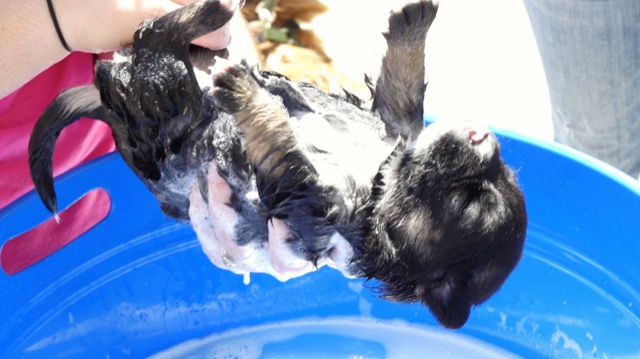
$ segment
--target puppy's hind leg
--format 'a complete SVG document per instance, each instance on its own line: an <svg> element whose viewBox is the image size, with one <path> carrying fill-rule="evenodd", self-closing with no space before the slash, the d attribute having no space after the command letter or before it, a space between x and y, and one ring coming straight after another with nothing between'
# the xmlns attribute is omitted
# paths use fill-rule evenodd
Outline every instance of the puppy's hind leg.
<svg viewBox="0 0 640 359"><path fill-rule="evenodd" d="M149 36L149 33L159 33L164 41L155 44L165 48L169 45L180 45L185 48L195 39L219 29L231 19L235 10L243 5L244 0L206 0L195 2L178 9L160 17L147 20L140 25L134 36L134 47L143 46L150 46L145 43L150 39L154 39L154 36Z"/></svg>
<svg viewBox="0 0 640 359"><path fill-rule="evenodd" d="M114 63L104 62L97 66L95 85L99 89L101 100L105 108L118 117L120 127L113 131L120 151L128 165L144 180L156 182L162 178L162 162L176 153L186 158L182 151L184 144L189 142L201 123L211 118L202 115L203 103L203 94L190 61L189 44L197 38L221 27L231 19L237 4L229 0L208 0L190 4L162 16L142 22L135 33L132 54L126 61Z"/></svg>
<svg viewBox="0 0 640 359"><path fill-rule="evenodd" d="M130 128L141 128L139 135L150 142L157 140L141 132L155 136L156 132L167 132L171 134L181 134L184 127L193 122L184 120L162 123L180 116L197 114L201 105L201 91L196 79L190 59L189 47L192 41L223 26L232 18L236 5L230 0L207 0L193 3L159 17L143 21L135 32L132 57L129 61L111 66L99 66L96 70L96 87L100 90L102 100L107 108L112 109L122 117L128 119ZM156 129L160 124L169 128Z"/></svg>
<svg viewBox="0 0 640 359"><path fill-rule="evenodd" d="M425 41L427 33L437 13L438 4L431 0L421 0L406 5L398 12L391 13L389 20L389 31L383 34L386 38L388 47L384 56L380 74L376 84L373 105L373 110L377 110L385 124L387 135L392 138L399 136L412 140L416 138L424 126L423 121L423 104L426 87L424 70L425 52Z"/></svg>

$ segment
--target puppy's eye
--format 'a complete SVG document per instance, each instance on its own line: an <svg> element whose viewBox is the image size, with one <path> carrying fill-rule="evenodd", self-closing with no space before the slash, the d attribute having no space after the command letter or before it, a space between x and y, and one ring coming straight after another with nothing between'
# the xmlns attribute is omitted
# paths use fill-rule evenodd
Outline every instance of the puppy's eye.
<svg viewBox="0 0 640 359"><path fill-rule="evenodd" d="M429 275L430 280L433 282L440 282L444 281L446 274L447 273L443 270L437 270L435 271Z"/></svg>

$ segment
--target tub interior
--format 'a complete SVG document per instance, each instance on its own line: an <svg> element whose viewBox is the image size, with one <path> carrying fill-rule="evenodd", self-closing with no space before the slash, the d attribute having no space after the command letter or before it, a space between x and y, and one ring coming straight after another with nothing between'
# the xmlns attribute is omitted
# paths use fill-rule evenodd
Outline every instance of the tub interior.
<svg viewBox="0 0 640 359"><path fill-rule="evenodd" d="M470 357L485 358L623 358L640 356L640 271L636 261L640 251L640 190L632 180L603 164L562 146L537 142L515 134L502 132L499 137L504 159L516 170L526 198L529 218L528 234L523 259L501 290L488 301L474 309L465 327L456 331L441 329L423 306L386 302L376 297L373 282L346 279L330 267L283 283L266 275L252 274L247 285L240 276L214 268L203 253L190 226L164 217L155 200L129 170L117 153L103 157L57 179L56 184L61 209L94 188L104 188L111 200L111 211L96 227L43 260L15 274L0 273L0 357L85 357L122 358L126 357L295 358L331 357L340 358ZM0 213L0 241L5 242L51 217L33 192Z"/></svg>

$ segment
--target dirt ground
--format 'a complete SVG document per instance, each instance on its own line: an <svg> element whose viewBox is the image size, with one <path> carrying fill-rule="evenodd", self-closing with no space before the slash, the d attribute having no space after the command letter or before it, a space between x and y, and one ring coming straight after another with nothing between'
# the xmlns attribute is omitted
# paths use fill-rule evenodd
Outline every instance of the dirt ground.
<svg viewBox="0 0 640 359"><path fill-rule="evenodd" d="M441 0L438 14L427 40L426 70L429 81L425 103L425 113L444 118L470 118L486 122L497 128L503 128L545 140L552 140L552 131L546 82L534 39L523 4L519 1L507 0ZM272 13L265 9L267 3L260 0L248 0L242 11L257 41L263 68L280 72L295 80L311 82L327 91L339 93L343 87L365 99L370 95L364 84L364 73L376 75L385 44L381 32L385 30L388 12L403 5L406 0L279 0ZM277 31L264 34L267 27Z"/></svg>

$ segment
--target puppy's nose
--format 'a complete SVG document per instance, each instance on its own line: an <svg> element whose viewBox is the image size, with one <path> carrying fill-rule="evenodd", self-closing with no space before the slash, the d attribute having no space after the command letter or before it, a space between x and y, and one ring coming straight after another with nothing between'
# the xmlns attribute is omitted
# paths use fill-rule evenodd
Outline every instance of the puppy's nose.
<svg viewBox="0 0 640 359"><path fill-rule="evenodd" d="M473 145L477 145L483 142L489 135L489 134L488 130L480 129L473 129L468 131L468 137L470 141Z"/></svg>

